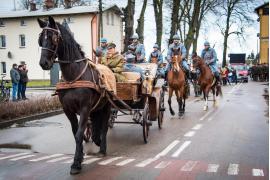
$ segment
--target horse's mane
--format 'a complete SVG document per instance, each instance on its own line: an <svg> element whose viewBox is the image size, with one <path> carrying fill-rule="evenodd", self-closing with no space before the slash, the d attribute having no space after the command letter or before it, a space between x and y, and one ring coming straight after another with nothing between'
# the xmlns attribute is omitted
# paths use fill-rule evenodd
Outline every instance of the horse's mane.
<svg viewBox="0 0 270 180"><path fill-rule="evenodd" d="M63 43L62 44L63 52L62 52L64 60L75 60L74 58L78 57L79 54L83 57L83 58L85 57L85 53L82 51L81 47L76 41L70 31L65 28L64 26L59 23L56 23L58 27L61 32L62 39ZM78 51L75 50L77 49ZM80 53L78 54L76 53Z"/></svg>

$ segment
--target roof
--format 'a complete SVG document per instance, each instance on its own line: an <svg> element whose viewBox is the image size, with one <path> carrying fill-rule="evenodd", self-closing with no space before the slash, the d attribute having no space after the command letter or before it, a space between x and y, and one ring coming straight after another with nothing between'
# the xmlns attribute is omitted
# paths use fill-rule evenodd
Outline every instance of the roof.
<svg viewBox="0 0 270 180"><path fill-rule="evenodd" d="M67 9L63 8L65 7L58 8L54 8L49 10L45 10L41 9L34 11L25 10L13 11L4 11L0 12L0 18L8 18L27 17L48 16L51 15L51 16L56 15L75 14L95 13L98 13L98 7L96 6L77 6ZM112 10L116 11L118 15L119 14L123 14L122 10L116 5L111 5L109 6L104 8L103 11Z"/></svg>
<svg viewBox="0 0 270 180"><path fill-rule="evenodd" d="M267 2L255 8L255 12L259 13L258 12L258 10L262 8L263 8L268 5L269 7L269 2Z"/></svg>

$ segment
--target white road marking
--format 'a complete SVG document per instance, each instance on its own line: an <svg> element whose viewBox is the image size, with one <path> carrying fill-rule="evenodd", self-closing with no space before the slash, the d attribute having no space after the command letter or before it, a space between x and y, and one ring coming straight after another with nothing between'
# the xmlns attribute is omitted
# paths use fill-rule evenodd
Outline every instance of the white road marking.
<svg viewBox="0 0 270 180"><path fill-rule="evenodd" d="M42 157L35 159L30 160L28 161L35 162L48 159L56 157L62 156L65 154L52 154L54 155L50 155Z"/></svg>
<svg viewBox="0 0 270 180"><path fill-rule="evenodd" d="M26 156L17 157L9 160L14 161L15 161L19 160L24 159L35 156L36 155L24 155Z"/></svg>
<svg viewBox="0 0 270 180"><path fill-rule="evenodd" d="M134 161L136 159L127 159L125 160L120 162L115 165L117 166L123 166L129 163Z"/></svg>
<svg viewBox="0 0 270 180"><path fill-rule="evenodd" d="M61 163L68 164L69 164L73 162L73 158L71 159L63 162Z"/></svg>
<svg viewBox="0 0 270 180"><path fill-rule="evenodd" d="M191 129L193 130L197 130L201 129L202 125L203 124L197 124Z"/></svg>
<svg viewBox="0 0 270 180"><path fill-rule="evenodd" d="M216 173L218 171L219 165L217 164L208 164L207 172Z"/></svg>
<svg viewBox="0 0 270 180"><path fill-rule="evenodd" d="M180 142L179 140L175 140L170 144L161 152L154 157L159 157L164 156L172 149Z"/></svg>
<svg viewBox="0 0 270 180"><path fill-rule="evenodd" d="M264 173L262 169L252 169L252 175L255 176L264 176Z"/></svg>
<svg viewBox="0 0 270 180"><path fill-rule="evenodd" d="M98 163L100 165L106 165L110 163L119 159L124 158L122 157L113 157L115 158L111 158Z"/></svg>
<svg viewBox="0 0 270 180"><path fill-rule="evenodd" d="M191 141L185 141L180 147L177 151L176 150L172 156L173 157L178 157L183 150L188 146L190 145Z"/></svg>
<svg viewBox="0 0 270 180"><path fill-rule="evenodd" d="M153 162L157 160L159 158L157 157L153 157L155 158L150 158L145 160L140 163L135 165L137 167L144 167Z"/></svg>
<svg viewBox="0 0 270 180"><path fill-rule="evenodd" d="M0 160L2 160L6 159L20 156L29 154L31 153L21 153L17 154L6 156L0 158Z"/></svg>
<svg viewBox="0 0 270 180"><path fill-rule="evenodd" d="M54 159L46 161L46 162L50 163L57 162L63 160L69 159L73 159L73 157L69 157L65 156L66 157L61 157Z"/></svg>
<svg viewBox="0 0 270 180"><path fill-rule="evenodd" d="M213 117L211 117L207 119L209 120L207 121L211 121L213 118Z"/></svg>
<svg viewBox="0 0 270 180"><path fill-rule="evenodd" d="M186 137L190 137L194 136L195 132L196 131L191 131L187 132L184 136Z"/></svg>
<svg viewBox="0 0 270 180"><path fill-rule="evenodd" d="M239 164L230 164L228 170L228 175L237 175L239 171Z"/></svg>
<svg viewBox="0 0 270 180"><path fill-rule="evenodd" d="M165 162L167 161L163 161L161 162L157 165L154 167L159 169L167 167L170 163L171 165L171 162L169 161Z"/></svg>
<svg viewBox="0 0 270 180"><path fill-rule="evenodd" d="M181 169L181 171L192 171L192 170L196 165L198 162L199 161L188 161Z"/></svg>
<svg viewBox="0 0 270 180"><path fill-rule="evenodd" d="M209 111L203 116L198 120L203 121L209 114L213 112L213 109L212 109Z"/></svg>
<svg viewBox="0 0 270 180"><path fill-rule="evenodd" d="M83 164L90 164L103 158L91 158L87 160L82 163Z"/></svg>

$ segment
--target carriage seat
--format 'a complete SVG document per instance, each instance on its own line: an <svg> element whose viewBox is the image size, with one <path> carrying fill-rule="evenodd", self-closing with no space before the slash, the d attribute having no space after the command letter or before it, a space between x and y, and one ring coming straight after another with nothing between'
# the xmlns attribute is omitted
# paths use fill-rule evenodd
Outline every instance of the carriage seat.
<svg viewBox="0 0 270 180"><path fill-rule="evenodd" d="M136 72L122 72L122 76L123 74L126 78L128 83L129 82L136 82L140 81L140 73Z"/></svg>
<svg viewBox="0 0 270 180"><path fill-rule="evenodd" d="M147 69L150 71L150 76L154 78L155 78L157 71L158 65L154 63L140 63L135 65L139 67L142 69L143 69L144 73Z"/></svg>

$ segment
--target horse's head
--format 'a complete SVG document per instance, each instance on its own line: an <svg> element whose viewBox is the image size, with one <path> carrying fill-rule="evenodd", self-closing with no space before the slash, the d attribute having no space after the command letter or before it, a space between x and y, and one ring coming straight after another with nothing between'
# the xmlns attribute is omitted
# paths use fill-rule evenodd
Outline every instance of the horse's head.
<svg viewBox="0 0 270 180"><path fill-rule="evenodd" d="M204 63L200 56L198 56L196 52L192 54L192 60L193 68L195 68L195 69L202 65Z"/></svg>
<svg viewBox="0 0 270 180"><path fill-rule="evenodd" d="M153 83L155 79L155 78L152 74L151 76L151 72L150 69L146 69L144 75L143 74L142 87L142 93L145 94L151 94L153 89Z"/></svg>
<svg viewBox="0 0 270 180"><path fill-rule="evenodd" d="M178 65L181 63L182 59L181 55L173 55L171 61L172 65L174 70L179 71L180 66Z"/></svg>
<svg viewBox="0 0 270 180"><path fill-rule="evenodd" d="M41 51L40 66L41 66L43 70L48 70L52 68L54 62L56 57L57 57L57 54L59 43L61 40L61 33L58 27L58 25L50 15L48 21L48 22L43 21L38 18L38 22L41 29L42 27L42 31L40 34L38 41L39 45L42 49Z"/></svg>

